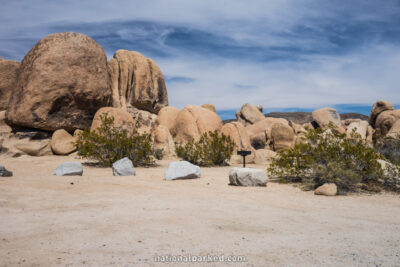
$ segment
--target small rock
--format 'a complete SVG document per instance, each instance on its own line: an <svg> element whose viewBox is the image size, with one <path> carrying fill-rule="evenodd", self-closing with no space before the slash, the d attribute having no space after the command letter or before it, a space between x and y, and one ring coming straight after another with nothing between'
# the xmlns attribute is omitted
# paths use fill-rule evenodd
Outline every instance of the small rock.
<svg viewBox="0 0 400 267"><path fill-rule="evenodd" d="M200 178L201 174L200 167L192 164L186 161L180 161L178 162L174 162L170 163L168 168L165 173L165 179L168 180L185 179Z"/></svg>
<svg viewBox="0 0 400 267"><path fill-rule="evenodd" d="M242 168L235 167L230 170L229 177L230 185L243 186L266 186L268 179L266 172L262 169Z"/></svg>
<svg viewBox="0 0 400 267"><path fill-rule="evenodd" d="M53 174L57 176L82 176L83 171L82 164L79 162L67 162L62 164L57 167Z"/></svg>
<svg viewBox="0 0 400 267"><path fill-rule="evenodd" d="M128 176L135 175L136 173L132 162L129 158L125 157L125 158L119 160L113 163L112 167L113 169L113 175L116 176Z"/></svg>
<svg viewBox="0 0 400 267"><path fill-rule="evenodd" d="M314 192L315 195L334 196L337 194L337 186L333 183L326 183L323 185L318 187Z"/></svg>
<svg viewBox="0 0 400 267"><path fill-rule="evenodd" d="M13 176L13 173L12 172L7 170L4 166L0 165L0 176L3 177L9 177Z"/></svg>

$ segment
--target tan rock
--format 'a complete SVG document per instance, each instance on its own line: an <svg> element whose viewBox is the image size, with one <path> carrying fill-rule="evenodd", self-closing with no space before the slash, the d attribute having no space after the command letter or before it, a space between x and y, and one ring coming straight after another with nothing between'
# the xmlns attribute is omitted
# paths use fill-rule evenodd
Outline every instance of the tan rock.
<svg viewBox="0 0 400 267"><path fill-rule="evenodd" d="M141 54L135 51L119 50L115 52L113 59L108 62L108 66L111 77L111 81L113 96L113 106L125 108L130 106L157 114L163 107L168 106L168 98L167 91L163 75L157 64L151 59L145 57Z"/></svg>
<svg viewBox="0 0 400 267"><path fill-rule="evenodd" d="M224 125L223 125L220 131L221 133L228 136L235 142L236 146L234 154L238 150L250 150L251 148L250 139L244 126L241 124L237 122L231 122Z"/></svg>
<svg viewBox="0 0 400 267"><path fill-rule="evenodd" d="M6 111L4 110L2 111L0 111L0 135L8 134L11 133L12 129L5 121L5 115Z"/></svg>
<svg viewBox="0 0 400 267"><path fill-rule="evenodd" d="M216 109L214 105L212 104L202 104L201 107L208 109L211 111L212 111L216 113Z"/></svg>
<svg viewBox="0 0 400 267"><path fill-rule="evenodd" d="M154 147L157 149L163 149L164 158L165 157L175 157L176 155L175 150L175 146L173 138L168 129L168 128L163 125L159 125L155 127L154 142Z"/></svg>
<svg viewBox="0 0 400 267"><path fill-rule="evenodd" d="M121 127L127 130L132 133L134 131L135 127L135 122L130 113L129 114L126 110L119 108L106 107L99 109L96 113L93 119L90 131L94 131L102 125L101 118L102 116L106 116L110 118L114 118L114 126L117 127Z"/></svg>
<svg viewBox="0 0 400 267"><path fill-rule="evenodd" d="M325 183L325 184L317 188L314 192L315 195L334 196L337 194L337 186L335 184L331 183Z"/></svg>
<svg viewBox="0 0 400 267"><path fill-rule="evenodd" d="M338 132L342 133L346 133L346 132L343 126L342 127L340 116L336 110L337 109L326 107L328 108L323 108L315 110L312 112L312 116L313 120L317 123L320 128L324 130L328 129L329 123L330 125L331 122Z"/></svg>
<svg viewBox="0 0 400 267"><path fill-rule="evenodd" d="M188 105L184 107L184 109L179 112L176 118L176 122L174 127L172 131L174 135L174 140L179 143L185 143L192 140L198 140L202 134L211 131L219 130L222 126L222 122L217 114L207 109L197 106Z"/></svg>
<svg viewBox="0 0 400 267"><path fill-rule="evenodd" d="M356 121L352 122L348 125L346 133L347 133L347 137L350 137L353 130L358 134L362 137L361 138L365 140L367 137L367 133L369 124L368 122L363 120L358 120L360 121Z"/></svg>
<svg viewBox="0 0 400 267"><path fill-rule="evenodd" d="M359 119L344 119L346 120L341 120L342 124L342 125L346 126L346 127L350 125L351 123L356 122L356 123L362 121Z"/></svg>
<svg viewBox="0 0 400 267"><path fill-rule="evenodd" d="M273 124L277 123L281 123L289 126L289 122L285 119L281 118L274 118L268 117L261 120L259 121L254 124L246 126L246 130L250 138L251 145L256 149L260 149L265 147L267 145L267 141L272 138L271 137L271 131Z"/></svg>
<svg viewBox="0 0 400 267"><path fill-rule="evenodd" d="M64 129L71 131L80 128L88 128L96 111L101 107L111 104L110 78L107 68L107 60L103 48L91 38L82 34L68 32L52 34L39 41L27 54L24 58L19 69L19 76L16 88L10 99L7 111L7 119L13 125L52 131L59 129Z"/></svg>
<svg viewBox="0 0 400 267"><path fill-rule="evenodd" d="M157 116L157 124L166 126L172 135L174 135L173 131L175 126L176 118L179 112L179 109L176 108L171 106L167 106L167 107L162 108L159 112Z"/></svg>
<svg viewBox="0 0 400 267"><path fill-rule="evenodd" d="M399 138L400 140L400 119L398 119L392 126L387 135L389 137L395 138Z"/></svg>
<svg viewBox="0 0 400 267"><path fill-rule="evenodd" d="M375 132L375 131L370 124L367 129L367 135L366 139L371 145L373 142L373 136Z"/></svg>
<svg viewBox="0 0 400 267"><path fill-rule="evenodd" d="M272 125L271 134L271 138L273 145L273 147L275 151L279 151L283 149L290 148L294 146L296 138L293 128L288 125L281 123L276 123Z"/></svg>
<svg viewBox="0 0 400 267"><path fill-rule="evenodd" d="M154 133L155 128L157 119L157 115L154 114L150 112L144 110L140 110L132 107L129 107L127 110L139 127L136 127L137 131L141 134L146 133L153 135Z"/></svg>
<svg viewBox="0 0 400 267"><path fill-rule="evenodd" d="M42 140L36 140L22 139L21 141L20 139L14 147L25 154L32 156L40 156L53 155L50 145L50 140L46 139Z"/></svg>
<svg viewBox="0 0 400 267"><path fill-rule="evenodd" d="M271 150L267 149L257 149L259 150L255 150L255 158L254 160L255 164L259 164L262 165L271 163L271 162L277 155L277 153Z"/></svg>
<svg viewBox="0 0 400 267"><path fill-rule="evenodd" d="M396 110L387 110L380 113L377 118L375 122L375 128L378 134L382 135L386 135L392 127L396 121L400 119L400 109Z"/></svg>
<svg viewBox="0 0 400 267"><path fill-rule="evenodd" d="M257 122L264 119L265 117L259 109L255 106L248 103L247 103L242 106L240 110L236 113L237 121L241 123L245 126L256 123Z"/></svg>
<svg viewBox="0 0 400 267"><path fill-rule="evenodd" d="M76 149L76 145L75 147L74 143L76 140L73 136L63 129L59 129L54 132L52 136L50 144L52 150L54 154L61 155L67 155L75 151Z"/></svg>
<svg viewBox="0 0 400 267"><path fill-rule="evenodd" d="M4 110L7 109L9 100L11 95L14 91L16 87L20 63L15 61L9 60L4 60L0 61L0 110Z"/></svg>
<svg viewBox="0 0 400 267"><path fill-rule="evenodd" d="M374 126L375 128L375 123L378 116L380 114L384 111L390 110L394 110L393 104L388 101L383 100L379 100L373 105L369 118L369 122L373 128Z"/></svg>

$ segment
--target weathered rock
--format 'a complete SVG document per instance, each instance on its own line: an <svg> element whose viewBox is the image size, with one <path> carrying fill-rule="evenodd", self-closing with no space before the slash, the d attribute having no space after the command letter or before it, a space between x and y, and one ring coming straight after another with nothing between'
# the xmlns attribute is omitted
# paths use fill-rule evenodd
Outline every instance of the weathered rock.
<svg viewBox="0 0 400 267"><path fill-rule="evenodd" d="M387 135L389 137L396 138L400 138L400 119L396 120L395 122L392 126Z"/></svg>
<svg viewBox="0 0 400 267"><path fill-rule="evenodd" d="M337 186L335 184L331 183L326 183L323 185L318 187L314 192L315 195L334 196L337 194Z"/></svg>
<svg viewBox="0 0 400 267"><path fill-rule="evenodd" d="M129 158L125 157L113 163L112 167L114 176L131 176L136 174L132 161Z"/></svg>
<svg viewBox="0 0 400 267"><path fill-rule="evenodd" d="M155 128L154 139L154 147L157 149L163 149L163 154L164 156L173 157L175 156L175 146L173 138L168 129L168 128L163 125L159 125Z"/></svg>
<svg viewBox="0 0 400 267"><path fill-rule="evenodd" d="M57 33L48 36L37 43L24 58L19 69L19 76L17 85L10 99L7 111L7 119L11 125L16 125L24 127L53 131L59 129L74 130L88 128L96 111L101 107L111 105L111 97L110 80L107 68L106 56L102 47L91 38L82 34L74 33Z"/></svg>
<svg viewBox="0 0 400 267"><path fill-rule="evenodd" d="M179 112L176 118L175 128L171 131L174 135L174 140L179 143L185 143L189 141L193 140L197 141L204 133L211 131L219 130L222 126L222 122L217 114L207 109L197 106L188 105L184 107L184 109Z"/></svg>
<svg viewBox="0 0 400 267"><path fill-rule="evenodd" d="M75 147L74 143L76 140L73 136L63 129L60 129L54 132L50 142L51 148L54 154L61 155L67 155L75 151L76 149L76 145Z"/></svg>
<svg viewBox="0 0 400 267"><path fill-rule="evenodd" d="M259 150L255 150L255 157L254 161L256 165L257 164L261 165L270 163L275 157L276 157L277 153L271 150L267 149L257 149Z"/></svg>
<svg viewBox="0 0 400 267"><path fill-rule="evenodd" d="M57 176L82 176L83 172L83 168L81 163L79 162L67 162L62 164L57 167L53 174Z"/></svg>
<svg viewBox="0 0 400 267"><path fill-rule="evenodd" d="M12 129L5 121L5 115L6 111L4 110L5 111L0 111L0 135L8 134L11 133Z"/></svg>
<svg viewBox="0 0 400 267"><path fill-rule="evenodd" d="M123 109L119 108L107 107L103 107L97 111L93 119L90 131L93 131L102 126L101 118L102 116L106 116L110 118L114 118L114 127L120 127L125 129L132 133L135 128L135 122L131 114L127 111Z"/></svg>
<svg viewBox="0 0 400 267"><path fill-rule="evenodd" d="M154 133L154 130L156 126L157 119L157 115L150 112L144 110L140 110L132 107L128 107L130 108L127 108L128 113L132 116L133 120L138 123L137 131L142 134L144 133L148 133L150 134Z"/></svg>
<svg viewBox="0 0 400 267"><path fill-rule="evenodd" d="M342 119L341 121L342 125L346 126L347 128L351 123L355 122L357 123L361 121L361 119L353 119L349 118L351 119L344 119L344 120Z"/></svg>
<svg viewBox="0 0 400 267"><path fill-rule="evenodd" d="M228 136L235 142L236 146L235 151L238 150L250 150L251 148L250 139L245 128L241 123L235 122L231 122L224 125L223 126L220 131L223 134Z"/></svg>
<svg viewBox="0 0 400 267"><path fill-rule="evenodd" d="M293 128L285 124L281 123L274 123L271 129L271 138L273 145L273 147L275 151L279 151L283 149L290 148L294 146L296 140L296 136L294 131Z"/></svg>
<svg viewBox="0 0 400 267"><path fill-rule="evenodd" d="M177 162L174 162L170 163L168 168L165 173L165 179L168 180L187 179L200 178L201 174L201 172L200 167L192 164L186 161L181 161Z"/></svg>
<svg viewBox="0 0 400 267"><path fill-rule="evenodd" d="M241 168L235 167L230 170L229 177L230 185L243 186L266 186L268 180L266 172L262 169Z"/></svg>
<svg viewBox="0 0 400 267"><path fill-rule="evenodd" d="M0 62L0 110L4 110L7 109L9 100L11 95L14 91L16 87L18 77L18 73L20 65L20 63L15 61L9 60L3 60L1 61Z"/></svg>
<svg viewBox="0 0 400 267"><path fill-rule="evenodd" d="M163 75L157 64L151 59L145 57L141 54L135 51L119 50L115 52L113 59L109 61L108 66L110 71L113 96L114 107L121 107L123 108L131 106L157 114L163 107L168 106L168 96Z"/></svg>
<svg viewBox="0 0 400 267"><path fill-rule="evenodd" d="M371 145L373 142L373 136L375 132L375 131L370 124L367 129L367 135L366 139Z"/></svg>
<svg viewBox="0 0 400 267"><path fill-rule="evenodd" d="M386 135L390 130L396 121L400 119L400 109L396 110L389 110L381 112L378 116L375 122L375 128L378 134L382 135Z"/></svg>
<svg viewBox="0 0 400 267"><path fill-rule="evenodd" d="M173 136L175 134L172 132L174 129L177 116L180 111L176 108L174 107L168 106L163 108L159 111L159 112L157 116L157 124L159 125L163 125L168 128L168 129Z"/></svg>
<svg viewBox="0 0 400 267"><path fill-rule="evenodd" d="M256 124L249 125L245 128L250 138L251 145L256 149L261 149L266 147L268 143L267 142L271 137L271 132L272 126L276 123L281 123L289 126L289 122L285 119L279 118L272 118L268 117L255 123Z"/></svg>
<svg viewBox="0 0 400 267"><path fill-rule="evenodd" d="M348 125L347 130L347 137L350 137L352 132L354 131L361 136L362 139L366 139L367 137L367 133L369 124L368 122L363 120L359 120L358 122L352 122Z"/></svg>
<svg viewBox="0 0 400 267"><path fill-rule="evenodd" d="M42 140L35 140L23 139L16 143L15 148L24 153L31 156L38 156L53 155L50 145L50 140L46 139Z"/></svg>
<svg viewBox="0 0 400 267"><path fill-rule="evenodd" d="M245 126L256 123L257 122L264 119L265 117L259 109L255 106L248 103L245 103L241 108L236 114L236 116L237 120Z"/></svg>
<svg viewBox="0 0 400 267"><path fill-rule="evenodd" d="M13 176L13 173L12 172L7 170L4 166L0 165L0 177L9 177Z"/></svg>
<svg viewBox="0 0 400 267"><path fill-rule="evenodd" d="M345 133L346 132L344 128L341 124L341 121L340 116L336 110L337 109L326 107L328 108L324 108L318 109L312 112L312 116L313 120L317 123L320 128L324 130L328 129L329 124L332 123L335 128L341 133Z"/></svg>
<svg viewBox="0 0 400 267"><path fill-rule="evenodd" d="M201 107L208 109L211 111L212 111L216 113L216 109L214 105L212 104L202 104Z"/></svg>
<svg viewBox="0 0 400 267"><path fill-rule="evenodd" d="M388 101L383 100L379 100L373 105L369 118L369 122L373 128L374 126L375 128L375 122L379 114L380 114L384 111L390 110L394 110L393 104Z"/></svg>

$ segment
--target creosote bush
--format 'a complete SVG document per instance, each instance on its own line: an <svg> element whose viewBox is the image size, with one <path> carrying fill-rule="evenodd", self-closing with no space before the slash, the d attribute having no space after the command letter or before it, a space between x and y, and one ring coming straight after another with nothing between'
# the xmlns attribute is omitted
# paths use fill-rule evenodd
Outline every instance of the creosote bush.
<svg viewBox="0 0 400 267"><path fill-rule="evenodd" d="M204 133L197 142L191 141L184 145L175 144L176 152L177 156L185 160L197 165L201 166L205 166L226 165L232 155L235 148L235 144L233 140L228 136L221 134L216 131L212 132Z"/></svg>
<svg viewBox="0 0 400 267"><path fill-rule="evenodd" d="M155 164L152 137L148 134L139 134L135 129L132 133L123 127L114 126L114 118L106 115L101 115L101 126L93 131L86 130L81 133L76 143L78 154L84 158L96 160L102 166L111 166L116 161L125 157L127 157L132 161L134 166L151 166Z"/></svg>
<svg viewBox="0 0 400 267"><path fill-rule="evenodd" d="M301 144L297 144L292 148L278 152L278 157L274 159L268 170L271 175L280 178L282 182L299 182L307 184L314 188L325 183L335 183L338 187L339 191L351 191L355 189L357 185L364 184L363 188L372 191L385 185L386 178L384 173L378 160L385 158L377 152L374 147L370 145L358 135L354 130L349 138L335 131L331 124L331 129L324 132L320 129L307 129L304 140Z"/></svg>

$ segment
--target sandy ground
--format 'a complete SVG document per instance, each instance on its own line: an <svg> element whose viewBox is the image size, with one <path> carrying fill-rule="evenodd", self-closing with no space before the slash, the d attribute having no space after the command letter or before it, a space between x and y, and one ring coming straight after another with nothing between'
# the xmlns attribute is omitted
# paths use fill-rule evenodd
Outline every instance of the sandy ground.
<svg viewBox="0 0 400 267"><path fill-rule="evenodd" d="M169 162L163 160L157 168L138 168L136 177L113 177L111 169L84 166L83 177L57 177L52 175L53 170L62 162L76 160L71 157L44 157L0 158L0 162L15 173L13 178L0 178L0 266L144 266L165 265L155 261L155 256L176 255L186 256L191 255L246 256L246 263L196 263L195 266L218 266L222 265L251 266L400 266L400 196L388 194L328 197L314 196L312 192L305 192L293 186L271 183L266 187L250 188L227 186L229 167L213 168L202 168L202 178L193 180L163 181L163 174ZM169 267L178 265L170 262Z"/></svg>

